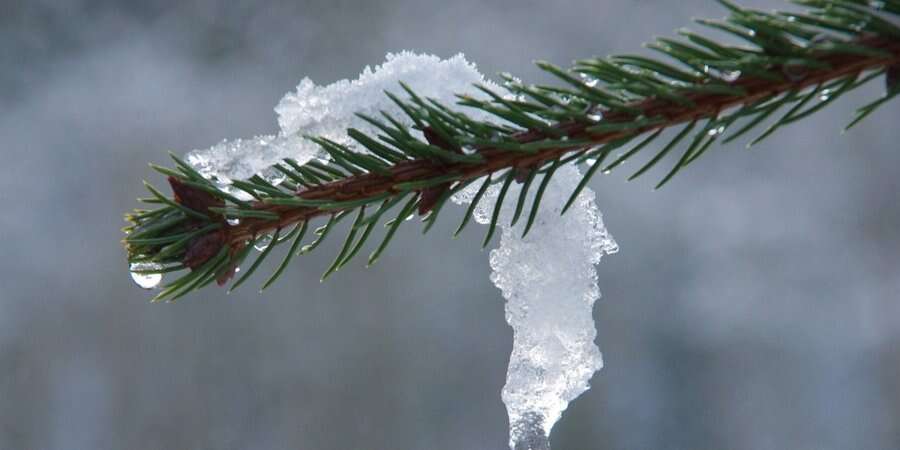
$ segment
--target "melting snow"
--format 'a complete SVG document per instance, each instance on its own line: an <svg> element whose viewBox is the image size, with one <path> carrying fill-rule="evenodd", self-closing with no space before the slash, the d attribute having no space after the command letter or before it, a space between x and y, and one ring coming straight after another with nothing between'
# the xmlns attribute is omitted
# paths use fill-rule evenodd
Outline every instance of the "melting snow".
<svg viewBox="0 0 900 450"><path fill-rule="evenodd" d="M514 345L502 398L507 407L510 423L510 447L516 450L549 448L548 434L569 403L589 388L589 379L603 365L600 352L593 342L596 335L591 308L600 295L594 266L603 255L616 252L618 247L605 228L592 191L586 188L580 195L575 206L563 217L559 211L581 177L578 168L569 165L560 168L548 186L541 204L542 209L529 235L521 239L524 218L514 227L508 226L520 187L517 183L510 187L500 218L502 233L499 247L491 252L492 280L506 299L506 318L514 331ZM302 80L295 92L288 93L276 107L280 134L225 141L208 149L191 151L186 159L206 176L216 177L225 185L231 179L244 179L258 173L273 179L271 166L284 158L293 158L301 164L320 156L316 146L301 137L305 134L318 135L351 146L345 130L352 127L375 135L375 128L353 114L358 111L376 118L383 109L408 126L411 122L384 93L386 89L406 98L397 82L404 81L419 94L452 105L456 102L455 94L464 93L483 98L483 94L473 88L472 83L491 84L460 54L444 61L435 56L404 52L387 55L387 60L373 70L367 67L356 80L342 80L326 86L318 86L308 79ZM474 213L479 223L489 222L499 188L493 185ZM479 183L453 198L458 203L469 203ZM489 117L479 110L465 109L466 113L481 120Z"/></svg>
<svg viewBox="0 0 900 450"><path fill-rule="evenodd" d="M409 52L388 54L384 63L372 69L367 66L356 80L341 80L325 86L318 86L308 78L304 78L293 92L287 93L275 107L281 132L276 136L271 135L222 142L208 149L191 151L186 160L206 176L216 176L226 184L231 179L245 179L259 173L270 178L273 172L266 169L286 158L292 158L302 164L320 155L318 146L302 137L306 135L322 136L346 145L352 145L353 141L346 135L346 129L353 127L371 135L376 135L378 129L354 114L359 112L381 120L381 111L385 111L407 126L413 123L399 107L384 94L387 90L402 98L408 97L398 82L403 81L422 97L430 97L450 106L456 102L455 93L466 93L483 99L485 95L473 88L472 83L491 84L460 54L444 60L432 55L419 55Z"/></svg>

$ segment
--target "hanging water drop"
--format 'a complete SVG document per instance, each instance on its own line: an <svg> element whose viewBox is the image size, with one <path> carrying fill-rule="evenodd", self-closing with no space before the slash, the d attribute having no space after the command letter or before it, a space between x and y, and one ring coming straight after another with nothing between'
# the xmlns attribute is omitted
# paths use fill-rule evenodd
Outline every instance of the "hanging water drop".
<svg viewBox="0 0 900 450"><path fill-rule="evenodd" d="M598 122L602 120L603 116L601 113L593 113L587 115L588 120L592 121L593 122Z"/></svg>
<svg viewBox="0 0 900 450"><path fill-rule="evenodd" d="M830 89L825 89L820 93L819 100L824 102L825 101L829 100L834 90Z"/></svg>
<svg viewBox="0 0 900 450"><path fill-rule="evenodd" d="M236 226L240 224L240 219L235 217L236 218L228 218L226 219L226 223L230 226Z"/></svg>
<svg viewBox="0 0 900 450"><path fill-rule="evenodd" d="M406 221L412 220L415 216L415 214L410 214L409 216L405 218L405 222Z"/></svg>
<svg viewBox="0 0 900 450"><path fill-rule="evenodd" d="M704 64L703 69L704 73L708 74L712 76L720 79L723 81L730 83L738 80L742 74L741 71L737 70L730 71L728 70L721 70Z"/></svg>
<svg viewBox="0 0 900 450"><path fill-rule="evenodd" d="M161 273L154 273L151 271L163 269L160 264L145 262L140 262L138 263L132 263L129 268L133 281L140 287L144 289L152 289L159 285L163 277Z"/></svg>
<svg viewBox="0 0 900 450"><path fill-rule="evenodd" d="M271 242L272 238L272 234L267 234L258 239L254 244L254 248L261 253Z"/></svg>
<svg viewBox="0 0 900 450"><path fill-rule="evenodd" d="M580 77L585 85L589 87L594 87L598 84L599 80L596 78L587 75L582 73L583 74L579 74Z"/></svg>
<svg viewBox="0 0 900 450"><path fill-rule="evenodd" d="M741 75L741 71L736 70L734 71L725 71L721 73L721 78L725 81L730 83L735 81L739 79Z"/></svg>
<svg viewBox="0 0 900 450"><path fill-rule="evenodd" d="M723 125L709 130L707 132L708 137L709 136L717 136L721 134L725 131L725 126Z"/></svg>

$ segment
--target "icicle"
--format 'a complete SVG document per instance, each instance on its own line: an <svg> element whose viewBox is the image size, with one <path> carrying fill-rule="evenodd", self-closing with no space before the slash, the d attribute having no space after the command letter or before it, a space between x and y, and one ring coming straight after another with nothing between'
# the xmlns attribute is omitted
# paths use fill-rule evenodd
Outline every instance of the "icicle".
<svg viewBox="0 0 900 450"><path fill-rule="evenodd" d="M561 167L548 186L541 204L543 209L529 234L522 239L523 220L513 227L508 227L516 202L505 201L500 217L502 232L500 246L491 252L492 280L506 299L506 318L514 333L513 348L502 398L507 407L510 423L510 447L515 450L549 449L549 433L569 403L589 388L589 379L603 365L601 353L594 343L596 332L592 316L593 304L600 295L594 266L603 255L617 252L619 247L605 228L592 191L586 188L579 196L574 207L564 215L560 216L560 209L581 178L577 168L571 165ZM499 188L494 185L476 209L475 220L488 224ZM464 191L453 200L464 204L471 201L471 193ZM507 198L517 198L520 187L516 184L507 194Z"/></svg>

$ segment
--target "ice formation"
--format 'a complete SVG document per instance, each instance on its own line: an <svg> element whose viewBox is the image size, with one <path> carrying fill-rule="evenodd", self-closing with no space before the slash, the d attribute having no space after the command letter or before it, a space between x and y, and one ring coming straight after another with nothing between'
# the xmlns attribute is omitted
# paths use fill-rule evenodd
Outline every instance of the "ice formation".
<svg viewBox="0 0 900 450"><path fill-rule="evenodd" d="M529 235L521 239L523 220L514 227L508 226L515 201L506 201L500 216L501 239L499 248L491 252L492 280L506 299L506 317L514 332L514 344L502 398L507 407L510 423L510 447L516 450L549 448L548 434L569 403L587 389L592 375L603 366L601 355L593 341L596 335L591 309L599 294L594 266L603 255L617 251L616 243L605 229L591 190L584 189L571 211L561 217L560 209L581 178L576 167L569 165L560 168L548 186L541 204L542 209ZM422 96L434 98L448 105L455 103L457 92L483 97L471 84L480 83L491 84L460 54L444 61L435 56L404 53L387 55L387 61L373 70L367 67L356 81L344 80L322 87L305 78L294 92L287 94L275 108L281 130L278 135L226 142L205 150L194 150L186 159L205 175L223 180L246 178L258 173L271 177L270 166L287 156L303 163L318 156L316 147L300 136L317 135L350 145L345 129L352 127L374 134L374 128L353 114L358 112L377 117L382 109L409 126L411 122L383 92L389 90L405 97L398 83L403 80ZM493 185L475 211L476 221L488 223L499 189ZM458 203L469 203L479 183L474 183L472 189L461 192L453 199ZM477 110L465 109L466 113L476 118L497 120ZM518 198L519 184L513 184L507 194L507 199Z"/></svg>
<svg viewBox="0 0 900 450"><path fill-rule="evenodd" d="M491 280L501 290L506 302L506 318L514 332L513 347L502 397L508 412L510 424L510 447L515 450L549 449L549 432L569 403L589 388L589 380L603 365L601 353L594 343L596 332L592 314L593 305L600 295L594 267L603 255L617 252L619 247L605 228L592 191L584 188L570 211L560 216L561 208L582 177L574 165L561 166L548 185L541 203L541 210L528 236L521 238L525 221L521 220L513 227L509 226L515 205L519 187L515 184L510 187L499 217L502 232L500 246L490 253ZM475 221L489 223L499 188L493 185L474 212ZM471 187L453 199L459 203L469 203L474 193Z"/></svg>
<svg viewBox="0 0 900 450"><path fill-rule="evenodd" d="M293 92L286 93L275 108L280 130L279 135L268 135L222 142L208 149L195 150L187 154L186 160L206 176L216 176L226 184L231 179L245 179L259 173L270 178L275 172L266 170L282 159L293 158L302 164L317 156L319 151L317 145L305 139L303 135L322 136L343 144L354 143L346 134L347 128L356 128L368 134L376 135L376 128L354 114L361 113L379 119L383 110L406 125L412 123L399 107L386 96L384 91L390 91L402 99L407 96L398 82L403 81L423 97L430 97L447 104L456 103L455 93L468 93L477 97L485 97L482 93L473 88L472 83L492 84L461 54L443 60L436 56L402 52L395 54L388 54L384 63L372 69L367 66L356 80L341 80L325 86L318 86L308 78L304 78Z"/></svg>

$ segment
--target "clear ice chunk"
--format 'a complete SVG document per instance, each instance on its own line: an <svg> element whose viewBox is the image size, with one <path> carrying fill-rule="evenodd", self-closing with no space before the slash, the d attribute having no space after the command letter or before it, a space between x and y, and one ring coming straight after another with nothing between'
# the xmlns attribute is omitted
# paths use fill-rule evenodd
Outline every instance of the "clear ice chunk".
<svg viewBox="0 0 900 450"><path fill-rule="evenodd" d="M500 244L490 255L491 279L506 299L506 318L514 332L512 352L502 397L508 412L510 424L510 449L549 449L548 435L568 404L589 388L589 379L603 366L602 355L594 343L596 331L592 315L593 305L600 295L595 267L603 255L618 252L618 246L605 227L592 190L583 189L570 211L560 216L561 208L582 177L574 164L559 168L548 186L541 203L541 210L528 236L521 237L526 220L521 220L513 227L509 226L519 190L519 184L511 186L501 211L499 224L502 228ZM489 223L499 189L494 184L473 212L475 221ZM470 203L474 192L470 186L452 199L459 203ZM480 184L473 183L475 191ZM533 197L525 202L530 205Z"/></svg>

